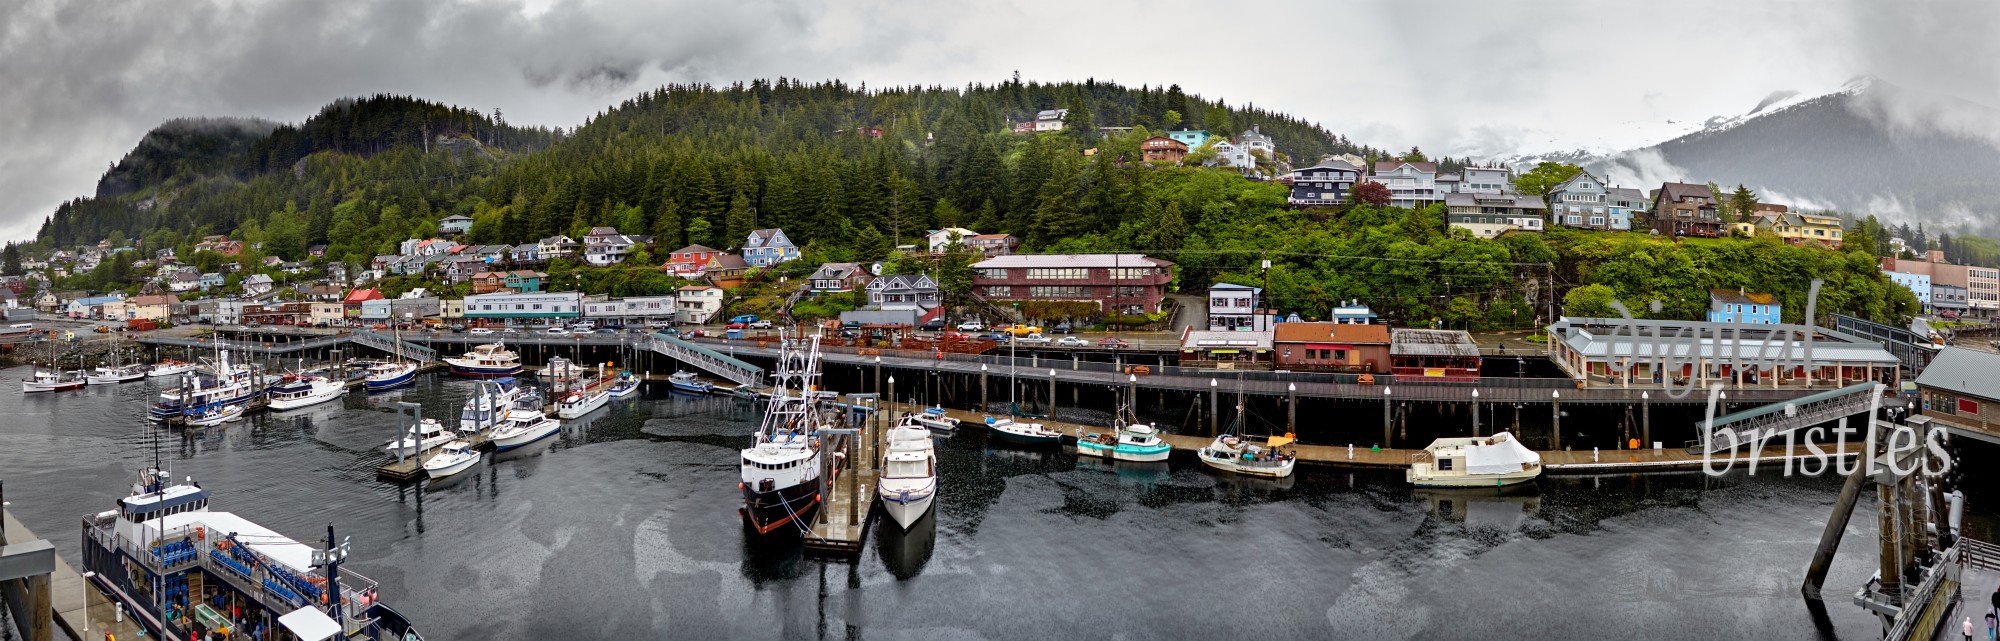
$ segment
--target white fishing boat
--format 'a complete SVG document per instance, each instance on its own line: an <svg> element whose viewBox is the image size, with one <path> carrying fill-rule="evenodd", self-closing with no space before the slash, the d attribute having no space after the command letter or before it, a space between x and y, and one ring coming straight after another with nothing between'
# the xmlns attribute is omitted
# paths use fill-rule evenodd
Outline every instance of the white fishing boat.
<svg viewBox="0 0 2000 641"><path fill-rule="evenodd" d="M241 420L247 407L247 403L229 403L212 405L186 416L186 424L197 427L205 427Z"/></svg>
<svg viewBox="0 0 2000 641"><path fill-rule="evenodd" d="M955 431L960 424L960 420L949 416L941 407L925 408L922 412L905 415L911 421L934 431Z"/></svg>
<svg viewBox="0 0 2000 641"><path fill-rule="evenodd" d="M611 396L606 385L595 387L582 387L568 392L558 400L556 414L563 419L575 419L603 407Z"/></svg>
<svg viewBox="0 0 2000 641"><path fill-rule="evenodd" d="M450 476L465 471L478 463L481 456L469 443L463 440L452 440L441 447L439 452L423 462L423 468L429 478L438 479Z"/></svg>
<svg viewBox="0 0 2000 641"><path fill-rule="evenodd" d="M296 409L338 400L347 394L348 388L346 384L318 375L295 375L286 376L278 385L271 388L267 393L269 408L275 411Z"/></svg>
<svg viewBox="0 0 2000 641"><path fill-rule="evenodd" d="M170 359L166 359L154 364L147 372L147 376L156 378L171 377L176 377L181 374L195 370L198 364Z"/></svg>
<svg viewBox="0 0 2000 641"><path fill-rule="evenodd" d="M1293 441L1291 436L1272 436L1263 444L1254 443L1247 437L1230 433L1218 436L1209 446L1198 450L1197 457L1208 467L1223 471L1252 476L1275 478L1288 477L1293 473L1297 457L1277 449Z"/></svg>
<svg viewBox="0 0 2000 641"><path fill-rule="evenodd" d="M544 367L534 371L538 377L560 380L581 376L585 370L580 366L574 364L564 357L557 356L549 359L548 364Z"/></svg>
<svg viewBox="0 0 2000 641"><path fill-rule="evenodd" d="M113 384L141 380L147 377L147 366L134 364L109 367L99 367L85 377L88 384Z"/></svg>
<svg viewBox="0 0 2000 641"><path fill-rule="evenodd" d="M246 365L231 363L229 351L219 350L211 368L194 370L184 374L180 385L162 390L148 412L152 419L162 421L176 415L193 416L213 406L247 402L255 398L264 388L264 382L258 380L253 369Z"/></svg>
<svg viewBox="0 0 2000 641"><path fill-rule="evenodd" d="M1543 467L1540 455L1523 445L1510 433L1505 431L1485 437L1439 438L1423 450L1412 454L1411 466L1406 472L1406 480L1418 487L1503 487L1532 481L1541 474Z"/></svg>
<svg viewBox="0 0 2000 641"><path fill-rule="evenodd" d="M509 411L504 423L492 431L490 439L495 448L495 453L510 451L536 442L560 432L561 422L551 418L539 409L540 397L533 395L524 395L514 408Z"/></svg>
<svg viewBox="0 0 2000 641"><path fill-rule="evenodd" d="M805 532L823 502L818 430L825 419L818 403L822 396L811 392L820 388L820 337L816 335L806 339L786 338L781 330L779 341L780 351L774 370L769 405L750 447L741 450L739 488L744 500L741 513L747 528L760 537Z"/></svg>
<svg viewBox="0 0 2000 641"><path fill-rule="evenodd" d="M64 391L79 389L83 388L87 383L86 379L77 372L70 372L38 369L29 377L22 379L24 393Z"/></svg>
<svg viewBox="0 0 2000 641"><path fill-rule="evenodd" d="M931 510L939 485L934 450L929 429L920 424L904 423L891 428L886 435L888 446L884 455L877 486L878 495L886 512L905 530Z"/></svg>
<svg viewBox="0 0 2000 641"><path fill-rule="evenodd" d="M678 371L669 376L669 383L675 391L701 395L707 395L713 393L714 385L700 380L695 373L687 371Z"/></svg>
<svg viewBox="0 0 2000 641"><path fill-rule="evenodd" d="M388 442L382 449L391 456L402 454L418 454L433 449L453 440L455 436L451 433L436 419L426 418L420 420L417 426L410 432Z"/></svg>

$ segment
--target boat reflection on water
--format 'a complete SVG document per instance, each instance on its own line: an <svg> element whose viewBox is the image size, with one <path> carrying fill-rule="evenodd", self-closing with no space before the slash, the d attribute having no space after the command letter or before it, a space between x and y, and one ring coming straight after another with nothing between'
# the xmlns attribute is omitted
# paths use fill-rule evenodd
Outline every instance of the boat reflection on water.
<svg viewBox="0 0 2000 641"><path fill-rule="evenodd" d="M752 582L753 587L760 589L785 583L801 576L804 558L804 547L796 544L774 545L768 541L754 536L742 536L742 561L739 566L743 576ZM822 567L832 564L815 563Z"/></svg>
<svg viewBox="0 0 2000 641"><path fill-rule="evenodd" d="M1215 479L1215 486L1221 496L1237 499L1257 498L1261 499L1270 498L1269 494L1292 489L1298 477L1297 473L1278 477L1264 477L1227 473L1218 473L1208 470L1203 470Z"/></svg>
<svg viewBox="0 0 2000 641"><path fill-rule="evenodd" d="M492 455L491 460L496 463L507 461L519 461L538 457L542 454L548 452L559 440L546 438L527 445Z"/></svg>
<svg viewBox="0 0 2000 641"><path fill-rule="evenodd" d="M1468 529L1489 528L1512 532L1517 530L1537 513L1540 507L1541 496L1535 486L1529 484L1505 488L1455 489L1429 488L1413 490L1413 494L1424 502L1428 512L1441 521L1458 524Z"/></svg>
<svg viewBox="0 0 2000 641"><path fill-rule="evenodd" d="M1075 461L1075 470L1080 471L1098 472L1113 474L1120 484L1141 485L1150 486L1166 481L1172 474L1171 465L1166 461L1142 462L1117 460L1087 456L1078 456Z"/></svg>
<svg viewBox="0 0 2000 641"><path fill-rule="evenodd" d="M900 531L889 521L890 527L884 527L879 521L874 533L877 543L877 551L886 569L899 580L908 580L917 576L921 573L933 554L936 536L936 510L931 510L910 525L907 530Z"/></svg>

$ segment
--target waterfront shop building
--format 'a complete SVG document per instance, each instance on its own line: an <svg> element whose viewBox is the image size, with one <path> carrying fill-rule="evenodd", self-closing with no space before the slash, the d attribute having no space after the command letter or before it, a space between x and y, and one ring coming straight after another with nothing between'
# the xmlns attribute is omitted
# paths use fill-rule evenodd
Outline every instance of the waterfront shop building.
<svg viewBox="0 0 2000 641"><path fill-rule="evenodd" d="M2000 379L1993 375L2000 370L2000 355L1956 347L1944 347L1916 379L1921 415L1989 442L2000 443Z"/></svg>
<svg viewBox="0 0 2000 641"><path fill-rule="evenodd" d="M1258 308L1262 292L1260 288L1228 283L1218 283L1210 287L1208 293L1209 331L1271 331L1273 319L1269 312Z"/></svg>
<svg viewBox="0 0 2000 641"><path fill-rule="evenodd" d="M974 264L973 292L1003 306L1013 301L1070 301L1096 303L1106 314L1156 313L1171 281L1173 263L1139 254L1071 254L1067 255L1010 255L993 258Z"/></svg>
<svg viewBox="0 0 2000 641"><path fill-rule="evenodd" d="M720 312L723 306L724 291L718 287L706 285L689 285L678 288L676 298L676 322L683 324L705 325Z"/></svg>
<svg viewBox="0 0 2000 641"><path fill-rule="evenodd" d="M1399 377L1471 382L1479 379L1482 360L1481 354L1468 332L1456 330L1420 329L1394 329L1391 334L1391 343L1389 352L1391 373Z"/></svg>
<svg viewBox="0 0 2000 641"><path fill-rule="evenodd" d="M1273 363L1272 346L1272 331L1216 331L1187 328L1183 330L1180 342L1180 364L1184 367L1245 370L1270 370Z"/></svg>
<svg viewBox="0 0 2000 641"><path fill-rule="evenodd" d="M577 318L582 314L582 300L577 292L516 293L506 292L467 296L464 300L466 318L480 324L506 324L517 321Z"/></svg>
<svg viewBox="0 0 2000 641"><path fill-rule="evenodd" d="M1706 387L1715 383L1741 387L1831 389L1872 381L1897 386L1900 361L1879 344L1831 329L1783 323L1751 326L1696 321L1563 318L1546 328L1551 360L1581 387L1662 387L1670 381L1677 387ZM1811 362L1804 360L1807 335L1812 335Z"/></svg>
<svg viewBox="0 0 2000 641"><path fill-rule="evenodd" d="M676 315L677 296L658 296L615 298L596 296L585 299L583 316L605 327L620 327L632 324L641 324L654 320L673 319Z"/></svg>
<svg viewBox="0 0 2000 641"><path fill-rule="evenodd" d="M1391 332L1386 325L1346 324L1328 322L1287 322L1276 324L1273 335L1273 345L1276 367L1281 370L1304 372L1334 372L1384 374L1390 373Z"/></svg>

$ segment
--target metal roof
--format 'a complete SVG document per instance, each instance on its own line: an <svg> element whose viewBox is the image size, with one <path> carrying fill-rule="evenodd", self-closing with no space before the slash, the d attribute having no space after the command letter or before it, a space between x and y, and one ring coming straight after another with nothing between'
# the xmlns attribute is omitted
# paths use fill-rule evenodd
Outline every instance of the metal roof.
<svg viewBox="0 0 2000 641"><path fill-rule="evenodd" d="M1394 329L1391 338L1391 355L1479 357L1480 353L1467 332L1456 330Z"/></svg>
<svg viewBox="0 0 2000 641"><path fill-rule="evenodd" d="M2000 401L2000 367L2000 355L1957 347L1944 347L1916 379L1918 386L1939 389L1996 401Z"/></svg>
<svg viewBox="0 0 2000 641"><path fill-rule="evenodd" d="M1008 268L1091 268L1146 267L1173 264L1170 262L1140 254L1051 254L1045 255L1015 254L992 258L973 265L977 269Z"/></svg>

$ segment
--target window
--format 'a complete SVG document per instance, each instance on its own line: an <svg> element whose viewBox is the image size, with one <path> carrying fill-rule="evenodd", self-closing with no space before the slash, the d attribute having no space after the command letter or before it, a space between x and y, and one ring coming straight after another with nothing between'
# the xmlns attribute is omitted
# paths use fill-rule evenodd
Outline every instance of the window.
<svg viewBox="0 0 2000 641"><path fill-rule="evenodd" d="M1083 268L1028 268L1026 272L1026 279L1083 279L1088 278L1089 269Z"/></svg>
<svg viewBox="0 0 2000 641"><path fill-rule="evenodd" d="M1011 297L1011 286L987 286L985 294L990 297Z"/></svg>
<svg viewBox="0 0 2000 641"><path fill-rule="evenodd" d="M1031 298L1080 298L1088 296L1089 287L1075 286L1038 286L1029 288Z"/></svg>

